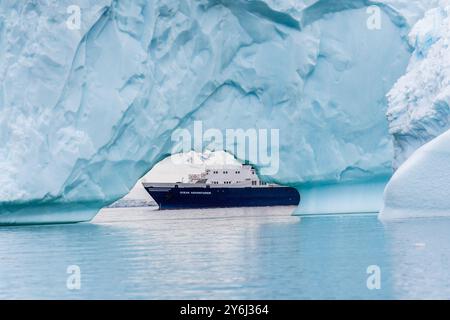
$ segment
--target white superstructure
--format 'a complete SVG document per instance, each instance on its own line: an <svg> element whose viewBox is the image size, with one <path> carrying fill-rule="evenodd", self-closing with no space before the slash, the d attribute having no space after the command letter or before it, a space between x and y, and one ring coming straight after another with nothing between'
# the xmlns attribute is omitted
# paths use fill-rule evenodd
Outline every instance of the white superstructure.
<svg viewBox="0 0 450 320"><path fill-rule="evenodd" d="M200 174L193 174L189 175L189 183L204 183L210 185L229 185L252 186L265 186L268 184L261 181L258 177L255 171L251 165L243 165L241 166L231 166L213 167L206 169L206 171Z"/></svg>

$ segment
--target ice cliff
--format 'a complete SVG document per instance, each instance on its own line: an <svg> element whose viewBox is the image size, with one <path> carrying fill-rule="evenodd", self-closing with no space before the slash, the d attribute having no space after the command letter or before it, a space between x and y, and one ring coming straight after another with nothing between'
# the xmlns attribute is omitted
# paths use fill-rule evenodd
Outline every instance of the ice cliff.
<svg viewBox="0 0 450 320"><path fill-rule="evenodd" d="M408 39L414 51L405 75L401 77L388 94L388 115L390 133L394 136L395 156L394 167L398 167L418 148L450 128L450 50L449 46L450 36L450 1L440 1L440 6L427 11L424 18L417 22L410 33Z"/></svg>
<svg viewBox="0 0 450 320"><path fill-rule="evenodd" d="M0 224L87 221L100 209L126 194L138 179L171 151L171 132L177 128L188 127L195 120L203 120L205 128L280 128L280 171L267 179L296 185L302 193L302 210L307 213L371 211L379 209L381 191L391 172L393 149L386 119L386 93L405 71L411 52L407 37L410 28L436 1L385 0L381 1L356 0L260 1L256 0L150 1L139 0L105 1L13 1L3 0L0 7ZM380 29L368 28L368 19L374 14L366 8L373 5L380 9ZM74 28L68 24L73 4L80 8L80 28Z"/></svg>
<svg viewBox="0 0 450 320"><path fill-rule="evenodd" d="M408 71L396 84L389 93L389 105L388 116L390 123L390 132L394 135L395 153L395 165L400 167L387 186L385 193L385 205L379 217L386 219L413 217L441 216L450 214L450 203L448 193L450 186L450 125L450 1L440 1L440 6L427 12L424 18L416 24L409 35L409 39L414 48L414 52L408 67Z"/></svg>

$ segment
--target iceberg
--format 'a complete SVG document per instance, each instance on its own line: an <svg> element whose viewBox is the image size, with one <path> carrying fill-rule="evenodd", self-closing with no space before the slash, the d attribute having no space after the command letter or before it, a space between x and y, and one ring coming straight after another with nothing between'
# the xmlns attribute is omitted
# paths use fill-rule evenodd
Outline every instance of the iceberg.
<svg viewBox="0 0 450 320"><path fill-rule="evenodd" d="M395 155L394 164L398 169L386 187L384 205L379 217L383 220L412 217L449 216L450 203L447 190L450 186L450 169L449 165L450 137L450 50L449 46L450 34L450 1L440 1L440 6L426 12L424 18L417 23L412 30L409 37L410 41L415 47L407 72L395 85L389 93L389 105L388 116L390 123L390 132L394 135Z"/></svg>
<svg viewBox="0 0 450 320"><path fill-rule="evenodd" d="M441 5L426 12L424 18L417 22L409 34L409 41L414 50L405 75L401 77L388 94L388 110L387 115L389 122L389 129L394 138L395 155L394 160L394 168L398 168L411 154L421 146L438 136L450 128L450 63L449 59L450 55L449 41L450 37L450 1L440 1Z"/></svg>
<svg viewBox="0 0 450 320"><path fill-rule="evenodd" d="M380 219L385 220L404 218L431 217L446 216L450 216L450 199L448 195L448 191L450 187L450 130L421 147L411 155L397 171L387 185L385 192L384 206L379 215Z"/></svg>
<svg viewBox="0 0 450 320"><path fill-rule="evenodd" d="M100 1L43 1L35 2L2 1L0 5L0 224L77 222L90 220L101 208L123 197L144 174L172 151L171 133L178 128L187 128L196 120L203 121L205 128L280 129L280 171L263 179L296 186L303 194L304 203L299 212L313 213L338 212L377 211L381 203L381 189L392 174L393 147L385 116L387 105L385 95L406 69L411 53L406 36L410 28L436 1L387 0L375 2L363 0L341 1L322 0L310 1L241 0L161 1L128 0ZM367 22L373 13L366 8L374 5L380 10L380 29L368 29ZM341 199L342 190L368 196L369 201ZM79 25L70 25L75 6L80 14Z"/></svg>

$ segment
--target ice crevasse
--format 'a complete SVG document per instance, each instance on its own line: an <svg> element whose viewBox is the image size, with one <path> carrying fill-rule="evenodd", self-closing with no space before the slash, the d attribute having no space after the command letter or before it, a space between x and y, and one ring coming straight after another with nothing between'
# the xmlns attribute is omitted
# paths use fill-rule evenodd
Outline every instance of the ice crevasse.
<svg viewBox="0 0 450 320"><path fill-rule="evenodd" d="M385 115L387 106L386 94L406 69L412 51L406 34L425 11L436 6L438 1L419 0L267 1L248 0L156 1L6 1L0 3L0 224L73 222L90 220L101 207L125 195L140 177L172 150L171 134L176 128L190 127L194 120L202 120L205 128L280 128L280 171L264 179L297 186L303 194L302 213L377 211L381 204L381 193L392 172L393 145ZM81 28L67 28L68 6L77 5L81 8ZM375 4L381 12L381 28L374 30L367 27L368 7Z"/></svg>
<svg viewBox="0 0 450 320"><path fill-rule="evenodd" d="M390 122L390 132L394 135L395 157L395 166L399 168L390 181L386 188L384 205L379 217L383 219L393 219L411 217L450 216L450 199L449 195L450 181L450 50L450 1L441 1L439 7L427 11L423 19L418 22L410 33L410 41L414 46L414 52L406 73L396 84L388 94L389 101L388 118Z"/></svg>

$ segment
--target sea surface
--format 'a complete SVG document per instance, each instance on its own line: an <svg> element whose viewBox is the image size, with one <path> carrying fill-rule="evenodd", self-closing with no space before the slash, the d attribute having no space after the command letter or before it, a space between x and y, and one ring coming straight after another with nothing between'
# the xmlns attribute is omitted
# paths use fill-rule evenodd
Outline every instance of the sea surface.
<svg viewBox="0 0 450 320"><path fill-rule="evenodd" d="M380 222L375 215L348 215L300 218L292 215L293 207L160 211L150 208L123 208L105 209L90 223L66 225L12 227L0 227L0 299L26 298L49 299L306 299L377 299L450 298L450 219L415 219L385 223Z"/></svg>

